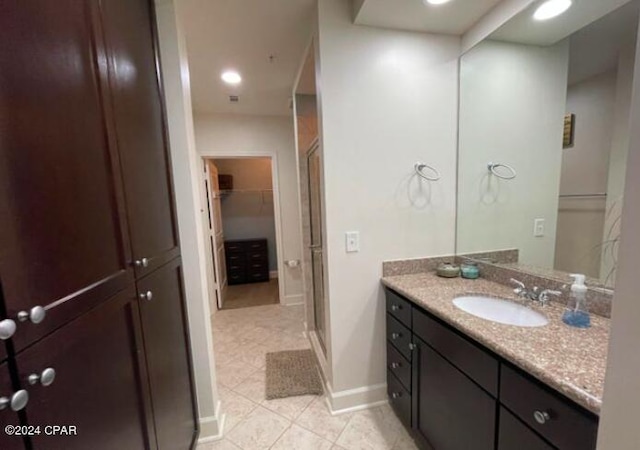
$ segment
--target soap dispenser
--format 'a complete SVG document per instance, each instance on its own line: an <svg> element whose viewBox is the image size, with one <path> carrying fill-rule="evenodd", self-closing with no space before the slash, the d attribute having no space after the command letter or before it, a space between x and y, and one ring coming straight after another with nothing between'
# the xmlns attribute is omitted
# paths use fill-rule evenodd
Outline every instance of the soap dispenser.
<svg viewBox="0 0 640 450"><path fill-rule="evenodd" d="M571 326L579 328L587 328L591 326L590 316L587 308L586 301L587 287L585 283L586 276L582 274L572 274L571 277L575 280L571 287L570 298L562 318L563 322Z"/></svg>

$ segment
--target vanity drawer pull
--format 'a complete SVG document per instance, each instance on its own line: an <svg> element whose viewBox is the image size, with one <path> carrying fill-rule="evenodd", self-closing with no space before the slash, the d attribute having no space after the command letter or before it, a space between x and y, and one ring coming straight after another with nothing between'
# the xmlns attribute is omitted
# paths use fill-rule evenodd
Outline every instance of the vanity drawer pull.
<svg viewBox="0 0 640 450"><path fill-rule="evenodd" d="M534 418L536 422L542 425L543 425L550 420L551 420L551 418L550 414L546 411L542 411L536 410L533 414Z"/></svg>
<svg viewBox="0 0 640 450"><path fill-rule="evenodd" d="M397 311L402 309L402 306L400 305L394 304L393 303L391 307L392 311Z"/></svg>
<svg viewBox="0 0 640 450"><path fill-rule="evenodd" d="M393 369L397 369L401 367L401 363L393 362L392 362L390 366Z"/></svg>
<svg viewBox="0 0 640 450"><path fill-rule="evenodd" d="M394 399L398 399L402 397L402 393L396 392L395 392L391 394L391 397Z"/></svg>
<svg viewBox="0 0 640 450"><path fill-rule="evenodd" d="M395 333L395 332L391 334L391 338L394 340L396 340L402 337L402 334L400 333Z"/></svg>

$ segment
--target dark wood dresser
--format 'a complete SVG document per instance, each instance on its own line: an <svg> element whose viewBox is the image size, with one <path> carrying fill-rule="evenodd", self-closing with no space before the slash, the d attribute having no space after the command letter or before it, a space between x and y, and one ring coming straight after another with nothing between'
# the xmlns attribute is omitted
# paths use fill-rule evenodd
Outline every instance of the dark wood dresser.
<svg viewBox="0 0 640 450"><path fill-rule="evenodd" d="M228 284L232 285L257 282L264 282L269 280L268 244L266 239L247 239L243 240L231 240L225 241L225 248L227 268Z"/></svg>

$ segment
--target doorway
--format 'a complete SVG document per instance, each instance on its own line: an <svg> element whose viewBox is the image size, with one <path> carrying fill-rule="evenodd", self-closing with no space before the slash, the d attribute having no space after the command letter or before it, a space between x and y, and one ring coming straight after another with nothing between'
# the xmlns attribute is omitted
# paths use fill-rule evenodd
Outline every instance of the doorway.
<svg viewBox="0 0 640 450"><path fill-rule="evenodd" d="M267 305L280 303L278 233L275 196L273 163L271 157L218 157L204 159L207 214L206 221L208 252L210 256L209 277L214 287L212 294L218 309L233 309Z"/></svg>

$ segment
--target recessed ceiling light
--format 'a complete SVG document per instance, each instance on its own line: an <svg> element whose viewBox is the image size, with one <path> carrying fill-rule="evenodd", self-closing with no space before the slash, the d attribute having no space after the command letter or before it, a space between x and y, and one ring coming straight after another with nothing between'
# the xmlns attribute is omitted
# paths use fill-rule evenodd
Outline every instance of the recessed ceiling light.
<svg viewBox="0 0 640 450"><path fill-rule="evenodd" d="M536 10L534 14L534 19L542 21L550 19L558 16L568 10L572 5L572 0L547 0L539 6Z"/></svg>
<svg viewBox="0 0 640 450"><path fill-rule="evenodd" d="M242 79L239 73L235 71L226 71L222 73L221 78L225 83L234 85L239 84L242 80Z"/></svg>
<svg viewBox="0 0 640 450"><path fill-rule="evenodd" d="M444 4L449 2L451 0L423 0L425 4L435 5L439 5Z"/></svg>

